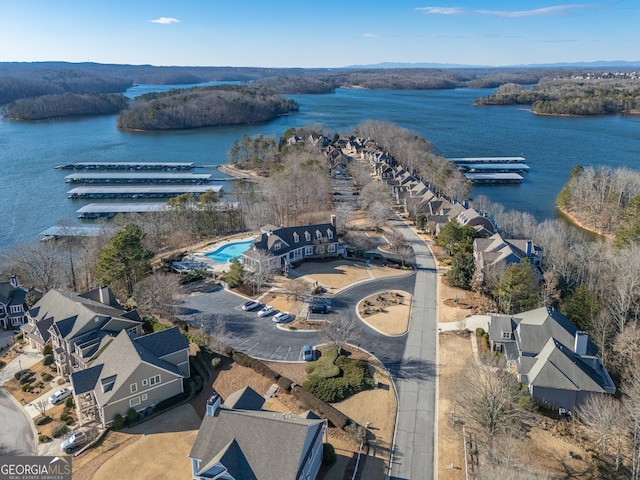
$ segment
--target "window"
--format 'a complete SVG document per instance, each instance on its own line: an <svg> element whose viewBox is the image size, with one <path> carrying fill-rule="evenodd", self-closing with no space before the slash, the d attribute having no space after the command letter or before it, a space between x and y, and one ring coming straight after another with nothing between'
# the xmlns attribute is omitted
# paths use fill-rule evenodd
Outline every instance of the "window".
<svg viewBox="0 0 640 480"><path fill-rule="evenodd" d="M293 234L293 238L295 243L299 243L299 236L297 232L294 232Z"/></svg>
<svg viewBox="0 0 640 480"><path fill-rule="evenodd" d="M132 383L130 386L130 392L132 393L136 393L138 390L137 383Z"/></svg>
<svg viewBox="0 0 640 480"><path fill-rule="evenodd" d="M146 401L148 398L147 394L142 394L142 401Z"/></svg>
<svg viewBox="0 0 640 480"><path fill-rule="evenodd" d="M148 381L147 379L143 379L142 381L142 385L143 387L148 385Z"/></svg>
<svg viewBox="0 0 640 480"><path fill-rule="evenodd" d="M274 250L276 250L276 251L281 249L282 244L279 242L274 245Z"/></svg>
<svg viewBox="0 0 640 480"><path fill-rule="evenodd" d="M336 245L332 243L328 245L328 251L331 252L335 252L336 248Z"/></svg>
<svg viewBox="0 0 640 480"><path fill-rule="evenodd" d="M327 235L329 239L333 239L334 235L332 230L331 229L327 229Z"/></svg>
<svg viewBox="0 0 640 480"><path fill-rule="evenodd" d="M311 241L311 236L309 232L307 231L305 231L305 239L307 242Z"/></svg>
<svg viewBox="0 0 640 480"><path fill-rule="evenodd" d="M11 306L10 309L11 313L18 313L22 311L22 307L21 305L17 305L15 306Z"/></svg>
<svg viewBox="0 0 640 480"><path fill-rule="evenodd" d="M321 240L322 238L322 233L318 230L316 230L316 239Z"/></svg>
<svg viewBox="0 0 640 480"><path fill-rule="evenodd" d="M305 248L305 255L313 255L313 246L308 246L306 247Z"/></svg>
<svg viewBox="0 0 640 480"><path fill-rule="evenodd" d="M151 386L155 385L159 383L160 383L161 378L159 374L155 376L150 378L149 381Z"/></svg>
<svg viewBox="0 0 640 480"><path fill-rule="evenodd" d="M0 314L3 313L4 313L4 306L0 304Z"/></svg>
<svg viewBox="0 0 640 480"><path fill-rule="evenodd" d="M502 339L511 339L511 332L507 331L502 331Z"/></svg>
<svg viewBox="0 0 640 480"><path fill-rule="evenodd" d="M130 399L130 407L133 407L139 405L141 402L141 400L139 396L137 397L133 397L135 398Z"/></svg>
<svg viewBox="0 0 640 480"><path fill-rule="evenodd" d="M131 326L128 330L127 328L127 332L133 334L137 334L138 332L138 327L136 326L132 327Z"/></svg>

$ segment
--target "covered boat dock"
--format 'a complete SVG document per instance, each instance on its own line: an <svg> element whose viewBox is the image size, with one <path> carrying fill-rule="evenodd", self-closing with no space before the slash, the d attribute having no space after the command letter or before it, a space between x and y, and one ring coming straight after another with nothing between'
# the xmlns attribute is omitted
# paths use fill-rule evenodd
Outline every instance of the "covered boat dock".
<svg viewBox="0 0 640 480"><path fill-rule="evenodd" d="M66 183L97 184L138 184L142 183L151 184L208 184L211 180L211 174L177 173L73 173L65 177Z"/></svg>
<svg viewBox="0 0 640 480"><path fill-rule="evenodd" d="M58 165L54 168L60 169L73 170L130 170L143 171L147 170L166 171L185 171L192 170L195 165L191 162L78 162Z"/></svg>
<svg viewBox="0 0 640 480"><path fill-rule="evenodd" d="M134 187L124 186L112 186L94 187L86 186L73 188L67 192L68 199L109 199L128 198L132 199L137 198L170 198L185 194L191 194L195 197L207 192L212 192L221 198L223 194L223 185L217 185L195 186L185 185L177 185L173 186L138 186Z"/></svg>

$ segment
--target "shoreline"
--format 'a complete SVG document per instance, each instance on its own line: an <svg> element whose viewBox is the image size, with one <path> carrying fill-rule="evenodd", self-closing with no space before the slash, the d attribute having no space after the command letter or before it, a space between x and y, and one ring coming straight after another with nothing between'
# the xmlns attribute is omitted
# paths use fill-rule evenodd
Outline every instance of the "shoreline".
<svg viewBox="0 0 640 480"><path fill-rule="evenodd" d="M588 227L579 221L576 216L561 207L556 205L556 209L565 219L567 221L578 228L603 238L609 239L613 239L614 235L610 233L606 233L600 230L597 230L592 227Z"/></svg>
<svg viewBox="0 0 640 480"><path fill-rule="evenodd" d="M225 164L223 165L218 165L217 168L220 172L225 174L231 177L248 181L258 181L260 177L255 171L251 170L242 170L229 164Z"/></svg>

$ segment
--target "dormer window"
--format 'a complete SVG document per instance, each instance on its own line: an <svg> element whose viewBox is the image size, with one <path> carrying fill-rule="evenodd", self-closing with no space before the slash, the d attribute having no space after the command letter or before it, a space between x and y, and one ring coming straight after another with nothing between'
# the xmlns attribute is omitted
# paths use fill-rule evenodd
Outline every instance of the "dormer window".
<svg viewBox="0 0 640 480"><path fill-rule="evenodd" d="M329 239L333 239L334 235L333 236L333 231L331 229L327 229L327 236Z"/></svg>
<svg viewBox="0 0 640 480"><path fill-rule="evenodd" d="M304 236L305 234L305 239L307 242L311 241L311 236L309 232L307 231L305 231Z"/></svg>
<svg viewBox="0 0 640 480"><path fill-rule="evenodd" d="M274 250L276 251L281 249L282 244L279 242L275 244L274 245Z"/></svg>
<svg viewBox="0 0 640 480"><path fill-rule="evenodd" d="M317 240L321 240L322 238L322 233L318 230L316 230L316 238Z"/></svg>
<svg viewBox="0 0 640 480"><path fill-rule="evenodd" d="M294 232L293 234L293 238L295 243L299 243L299 236L297 232Z"/></svg>
<svg viewBox="0 0 640 480"><path fill-rule="evenodd" d="M509 331L502 331L502 339L511 339L511 332Z"/></svg>

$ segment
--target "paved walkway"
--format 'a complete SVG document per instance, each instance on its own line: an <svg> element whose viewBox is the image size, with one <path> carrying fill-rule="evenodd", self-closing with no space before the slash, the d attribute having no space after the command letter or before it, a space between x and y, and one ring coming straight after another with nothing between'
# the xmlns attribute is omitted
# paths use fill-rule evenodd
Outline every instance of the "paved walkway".
<svg viewBox="0 0 640 480"><path fill-rule="evenodd" d="M403 235L414 250L417 270L415 281L414 299L406 345L400 365L391 369L398 394L398 411L391 469L391 478L400 480L419 479L434 479L435 443L434 439L436 412L437 318L436 305L437 274L435 262L426 244L403 222L396 219L393 223Z"/></svg>

